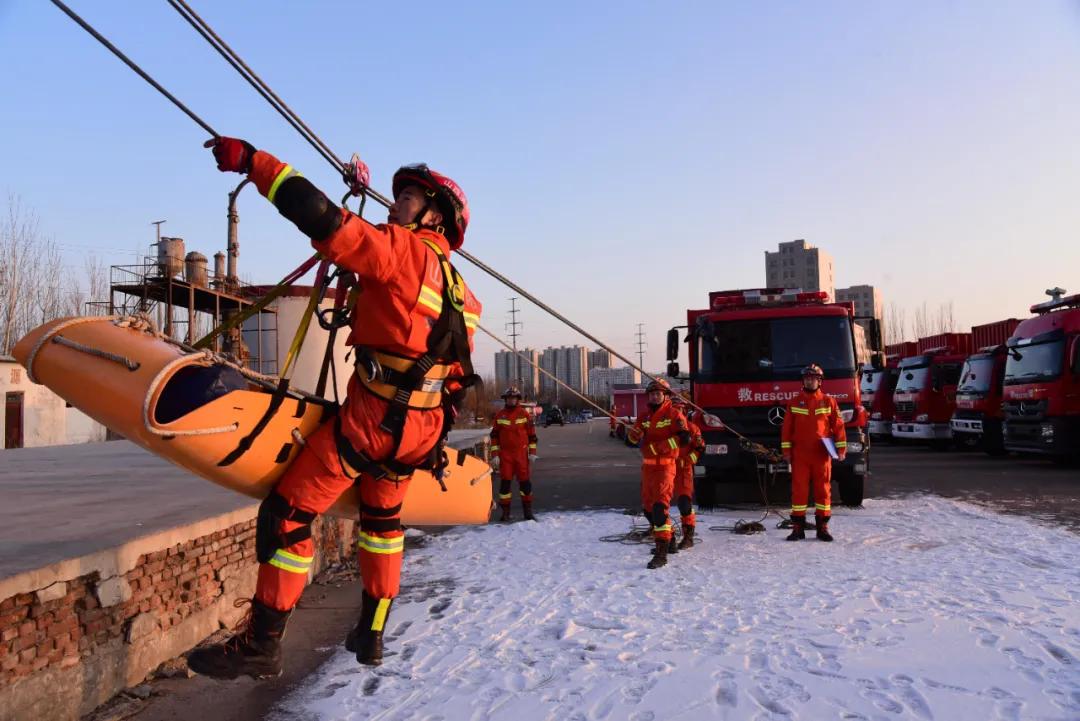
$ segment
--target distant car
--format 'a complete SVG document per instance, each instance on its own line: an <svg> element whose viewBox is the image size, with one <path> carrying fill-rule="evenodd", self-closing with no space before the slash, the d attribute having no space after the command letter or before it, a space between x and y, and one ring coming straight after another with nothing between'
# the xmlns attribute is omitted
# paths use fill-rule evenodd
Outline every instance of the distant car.
<svg viewBox="0 0 1080 721"><path fill-rule="evenodd" d="M570 413L567 417L567 422L574 424L582 423L587 422L585 418L582 414L578 413Z"/></svg>
<svg viewBox="0 0 1080 721"><path fill-rule="evenodd" d="M555 407L549 409L545 417L544 427L547 427L553 424L557 424L564 427L566 421L562 412L559 408Z"/></svg>
<svg viewBox="0 0 1080 721"><path fill-rule="evenodd" d="M593 417L593 412L590 410L583 410L581 414L585 420L591 420Z"/></svg>

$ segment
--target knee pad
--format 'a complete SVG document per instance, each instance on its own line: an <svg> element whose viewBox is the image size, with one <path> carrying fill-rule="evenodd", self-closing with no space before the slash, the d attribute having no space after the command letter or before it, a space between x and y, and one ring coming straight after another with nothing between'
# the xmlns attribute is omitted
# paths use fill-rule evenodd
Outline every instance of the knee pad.
<svg viewBox="0 0 1080 721"><path fill-rule="evenodd" d="M532 481L519 481L519 489L522 495L527 495L531 494L532 490Z"/></svg>
<svg viewBox="0 0 1080 721"><path fill-rule="evenodd" d="M256 555L259 563L268 563L277 551L311 537L311 524L317 514L297 509L290 504L273 490L260 504L256 521ZM287 533L282 531L281 524L288 519L303 525Z"/></svg>
<svg viewBox="0 0 1080 721"><path fill-rule="evenodd" d="M693 510L691 500L689 496L683 495L678 498L677 504L681 515L683 516L687 516L691 514Z"/></svg>
<svg viewBox="0 0 1080 721"><path fill-rule="evenodd" d="M663 523L667 518L667 509L664 504L658 502L654 504L652 514L653 522L654 526L659 525L663 525Z"/></svg>
<svg viewBox="0 0 1080 721"><path fill-rule="evenodd" d="M361 504L359 522L361 531L383 533L401 531L401 520L400 516L401 504L390 508L382 508Z"/></svg>
<svg viewBox="0 0 1080 721"><path fill-rule="evenodd" d="M500 479L500 485L499 489L500 494L507 494L511 492L511 486L512 482L511 479Z"/></svg>

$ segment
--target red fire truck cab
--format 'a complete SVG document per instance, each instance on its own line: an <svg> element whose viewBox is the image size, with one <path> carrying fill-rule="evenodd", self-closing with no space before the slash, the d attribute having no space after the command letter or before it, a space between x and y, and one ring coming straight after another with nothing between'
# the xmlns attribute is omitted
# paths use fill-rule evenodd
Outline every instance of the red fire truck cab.
<svg viewBox="0 0 1080 721"><path fill-rule="evenodd" d="M1007 450L1040 453L1063 461L1080 456L1080 294L1064 297L1065 290L1056 288L1048 292L1054 299L1030 307L1035 316L1021 322L1007 342L1007 355L1004 379L1004 445Z"/></svg>
<svg viewBox="0 0 1080 721"><path fill-rule="evenodd" d="M708 309L687 311L687 324L668 331L668 376L678 376L679 328L688 328L689 366L692 400L709 413L702 427L707 447L699 463L705 472L695 480L699 504L714 504L718 483L750 482L756 485L765 477L775 484L777 498L789 492L790 478L786 464L771 464L749 450L727 427L768 448L779 450L781 429L787 401L799 395L802 369L813 362L821 366L825 374L823 390L837 399L848 428L848 452L845 461L833 464L843 504L857 506L862 502L869 461L866 416L860 397L856 335L864 332L855 322L852 303L828 303L826 293L779 289L721 291L710 293ZM870 344L874 350L880 349L880 327L873 321ZM880 354L876 354L877 365L882 365Z"/></svg>
<svg viewBox="0 0 1080 721"><path fill-rule="evenodd" d="M895 416L892 428L893 438L926 441L939 448L948 448L952 441L951 420L956 403L956 395L963 364L967 357L968 347L959 353L955 346L926 347L917 355L902 359L899 364L899 376L894 394ZM970 343L970 334L954 334L966 335Z"/></svg>
<svg viewBox="0 0 1080 721"><path fill-rule="evenodd" d="M885 367L878 369L871 364L863 365L860 386L863 406L868 416L868 434L871 439L882 438L890 438L893 419L895 411L893 395L899 375L898 365L899 357L887 355Z"/></svg>

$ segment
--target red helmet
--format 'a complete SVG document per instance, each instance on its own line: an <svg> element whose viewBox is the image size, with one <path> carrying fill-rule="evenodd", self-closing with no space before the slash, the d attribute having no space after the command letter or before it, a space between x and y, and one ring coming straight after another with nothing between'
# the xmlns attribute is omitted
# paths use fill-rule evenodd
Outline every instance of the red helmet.
<svg viewBox="0 0 1080 721"><path fill-rule="evenodd" d="M469 211L467 199L461 188L450 178L432 170L425 163L401 167L394 175L392 182L392 191L395 199L406 185L416 184L425 189L436 201L445 220L453 219L453 223L447 225L445 234L452 250L462 247L465 231L469 221Z"/></svg>
<svg viewBox="0 0 1080 721"><path fill-rule="evenodd" d="M517 386L511 385L505 389L500 398L506 399L510 397L517 397L519 400L523 397L521 392Z"/></svg>
<svg viewBox="0 0 1080 721"><path fill-rule="evenodd" d="M801 377L816 377L820 379L824 379L824 373L821 367L816 364L812 363L811 364L802 369Z"/></svg>
<svg viewBox="0 0 1080 721"><path fill-rule="evenodd" d="M646 388L647 393L655 391L659 391L668 394L672 393L669 383L663 379L655 379L648 384Z"/></svg>

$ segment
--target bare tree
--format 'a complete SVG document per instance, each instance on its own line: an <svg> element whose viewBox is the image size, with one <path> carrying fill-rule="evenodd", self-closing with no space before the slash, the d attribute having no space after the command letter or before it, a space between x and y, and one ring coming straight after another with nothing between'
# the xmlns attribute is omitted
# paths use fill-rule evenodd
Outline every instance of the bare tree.
<svg viewBox="0 0 1080 721"><path fill-rule="evenodd" d="M884 324L885 326L884 332L886 345L892 345L904 342L907 331L907 323L906 310L895 302L889 302L886 307Z"/></svg>
<svg viewBox="0 0 1080 721"><path fill-rule="evenodd" d="M912 325L912 329L916 339L927 337L933 333L933 325L930 311L925 300L923 303L915 309Z"/></svg>
<svg viewBox="0 0 1080 721"><path fill-rule="evenodd" d="M940 334L956 332L956 325L954 307L954 302L950 300L940 305L935 319L935 332Z"/></svg>

